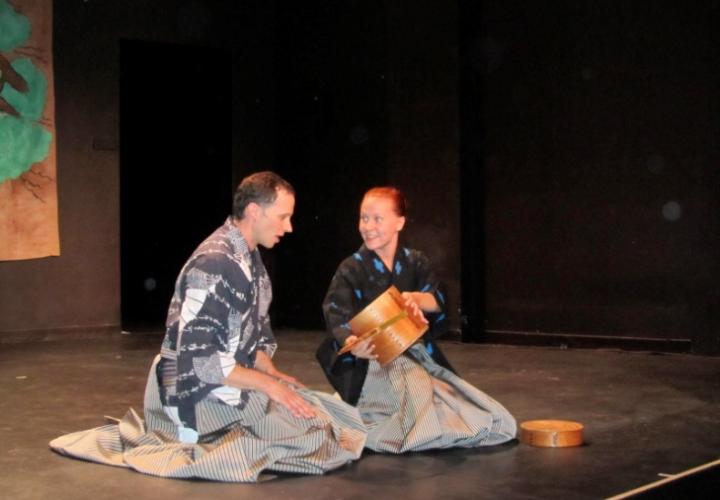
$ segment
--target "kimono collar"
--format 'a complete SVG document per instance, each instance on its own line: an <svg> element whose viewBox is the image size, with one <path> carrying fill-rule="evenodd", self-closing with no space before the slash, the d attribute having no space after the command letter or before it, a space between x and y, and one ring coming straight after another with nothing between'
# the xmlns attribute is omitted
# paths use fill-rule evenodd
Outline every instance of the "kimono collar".
<svg viewBox="0 0 720 500"><path fill-rule="evenodd" d="M248 262L252 262L251 252L250 251L247 242L240 231L233 222L233 217L229 215L224 224L227 231L228 239L232 247L233 254L240 256Z"/></svg>
<svg viewBox="0 0 720 500"><path fill-rule="evenodd" d="M379 255L375 252L369 249L363 244L353 256L357 260L362 262L367 266L381 273L387 270ZM394 256L392 273L399 274L405 266L410 250L403 246L398 245Z"/></svg>

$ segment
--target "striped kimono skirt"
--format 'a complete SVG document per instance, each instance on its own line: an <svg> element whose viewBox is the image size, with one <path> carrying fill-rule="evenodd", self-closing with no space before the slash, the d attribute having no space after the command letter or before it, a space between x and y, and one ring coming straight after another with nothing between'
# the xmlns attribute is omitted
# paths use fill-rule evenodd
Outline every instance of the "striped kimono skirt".
<svg viewBox="0 0 720 500"><path fill-rule="evenodd" d="M272 401L262 392L252 390L246 406L240 410L219 400L207 398L196 406L200 435L196 443L183 443L177 427L162 408L156 371L159 355L150 370L144 398L144 422L131 408L124 418L111 424L62 436L50 442L50 447L60 454L105 464L129 468L151 475L173 478L197 478L233 482L256 482L261 472L268 471L308 474L320 474L342 466L360 457L366 438L366 430L355 408L325 393L299 388L298 393L315 408L316 416L310 419L294 417L285 407ZM203 427L217 429L212 433L203 434Z"/></svg>
<svg viewBox="0 0 720 500"><path fill-rule="evenodd" d="M357 406L368 429L366 447L378 452L396 453L457 447L467 448L499 444L513 439L516 435L516 421L501 404L434 361L421 344L415 344L404 354L384 367L374 360L370 361L367 374Z"/></svg>

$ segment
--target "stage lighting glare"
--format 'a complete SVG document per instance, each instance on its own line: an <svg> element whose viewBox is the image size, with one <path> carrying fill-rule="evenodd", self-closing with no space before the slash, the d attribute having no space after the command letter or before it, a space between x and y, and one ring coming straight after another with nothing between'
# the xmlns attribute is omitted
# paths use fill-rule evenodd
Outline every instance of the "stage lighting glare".
<svg viewBox="0 0 720 500"><path fill-rule="evenodd" d="M662 213L664 218L669 221L675 221L679 219L682 215L682 209L681 205L677 202L671 200L664 204L662 208Z"/></svg>
<svg viewBox="0 0 720 500"><path fill-rule="evenodd" d="M151 277L145 279L143 285L146 291L152 291L156 289L157 285L157 283L155 279Z"/></svg>

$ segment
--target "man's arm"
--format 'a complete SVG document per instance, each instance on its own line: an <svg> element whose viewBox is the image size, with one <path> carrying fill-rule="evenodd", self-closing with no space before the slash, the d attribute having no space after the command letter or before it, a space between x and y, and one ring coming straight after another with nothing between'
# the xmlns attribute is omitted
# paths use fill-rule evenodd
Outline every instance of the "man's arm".
<svg viewBox="0 0 720 500"><path fill-rule="evenodd" d="M302 418L312 418L316 415L312 406L294 391L296 390L274 376L258 369L241 367L241 365L236 365L233 369L223 381L223 384L241 389L256 390L263 392L274 401L286 407L294 416ZM258 356L266 354L257 351Z"/></svg>
<svg viewBox="0 0 720 500"><path fill-rule="evenodd" d="M303 388L306 386L295 378L277 369L272 361L271 357L265 351L256 351L255 368L271 376L282 380L294 386Z"/></svg>

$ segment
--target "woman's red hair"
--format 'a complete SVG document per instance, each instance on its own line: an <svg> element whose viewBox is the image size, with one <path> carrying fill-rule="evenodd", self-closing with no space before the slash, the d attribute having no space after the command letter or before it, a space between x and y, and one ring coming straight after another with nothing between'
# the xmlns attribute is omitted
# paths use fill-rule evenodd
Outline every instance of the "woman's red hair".
<svg viewBox="0 0 720 500"><path fill-rule="evenodd" d="M376 187L372 188L365 193L363 199L370 197L386 198L391 200L393 202L396 215L403 217L406 215L407 205L404 194L398 189L392 186L384 186L380 187Z"/></svg>

